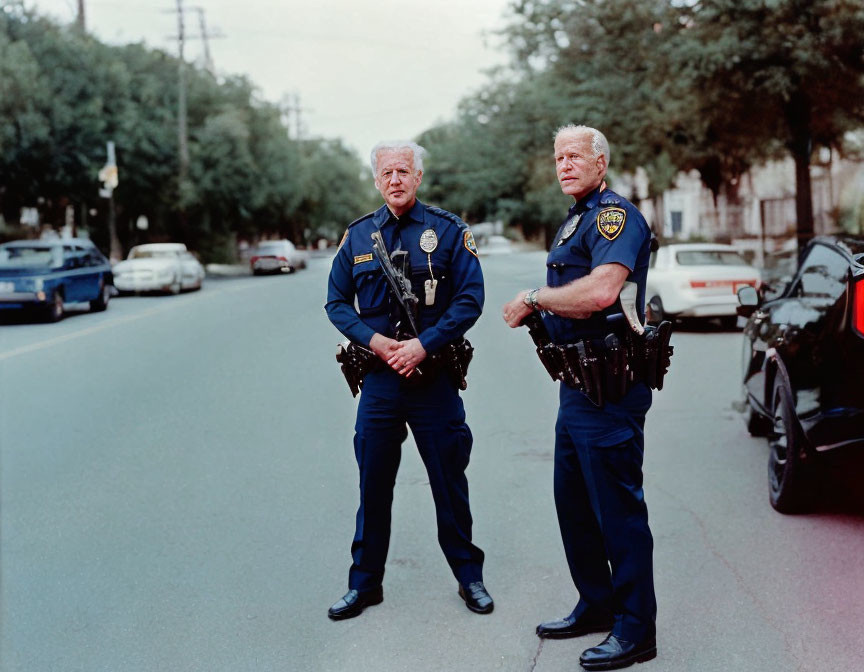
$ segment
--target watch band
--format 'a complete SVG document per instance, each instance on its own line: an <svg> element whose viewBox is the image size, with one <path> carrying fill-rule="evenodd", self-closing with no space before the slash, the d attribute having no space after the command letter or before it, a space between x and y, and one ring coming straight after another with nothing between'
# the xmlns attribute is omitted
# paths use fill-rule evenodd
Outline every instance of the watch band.
<svg viewBox="0 0 864 672"><path fill-rule="evenodd" d="M539 310L539 308L537 300L537 296L539 292L539 288L536 288L526 293L525 297L523 298L523 302L530 307L535 311Z"/></svg>

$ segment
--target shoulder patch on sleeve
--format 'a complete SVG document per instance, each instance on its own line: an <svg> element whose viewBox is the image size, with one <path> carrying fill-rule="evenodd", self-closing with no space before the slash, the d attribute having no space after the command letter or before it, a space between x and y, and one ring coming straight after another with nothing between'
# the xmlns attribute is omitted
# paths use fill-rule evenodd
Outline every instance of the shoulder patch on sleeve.
<svg viewBox="0 0 864 672"><path fill-rule="evenodd" d="M347 227L339 243L338 248L340 250L347 238L349 233L349 229Z"/></svg>
<svg viewBox="0 0 864 672"><path fill-rule="evenodd" d="M612 207L605 209L598 213L596 221L598 230L601 235L608 240L614 240L623 230L626 219L626 212L623 208Z"/></svg>
<svg viewBox="0 0 864 672"><path fill-rule="evenodd" d="M463 233L463 243L465 248L472 254L479 259L477 248L472 232L466 228Z"/></svg>

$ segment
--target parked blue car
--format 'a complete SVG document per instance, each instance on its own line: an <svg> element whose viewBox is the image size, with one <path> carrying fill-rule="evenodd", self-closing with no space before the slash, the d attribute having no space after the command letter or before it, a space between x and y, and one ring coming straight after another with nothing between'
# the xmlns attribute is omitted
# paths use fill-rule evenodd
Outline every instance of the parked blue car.
<svg viewBox="0 0 864 672"><path fill-rule="evenodd" d="M48 321L56 322L64 317L66 303L89 302L92 311L101 311L106 309L113 290L113 278L110 263L91 241L84 239L64 239L60 240L19 240L0 245L0 310L34 310L40 312Z"/></svg>

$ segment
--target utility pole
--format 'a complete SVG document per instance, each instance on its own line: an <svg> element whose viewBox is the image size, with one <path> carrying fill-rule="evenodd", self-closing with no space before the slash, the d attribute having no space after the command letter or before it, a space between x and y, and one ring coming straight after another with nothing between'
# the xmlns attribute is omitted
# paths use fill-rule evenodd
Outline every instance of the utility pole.
<svg viewBox="0 0 864 672"><path fill-rule="evenodd" d="M204 52L205 67L211 74L214 72L214 68L208 40L209 35L206 28L205 17L205 9L199 6L195 8L199 17L199 23L200 35L203 42Z"/></svg>
<svg viewBox="0 0 864 672"><path fill-rule="evenodd" d="M184 57L185 35L183 0L176 0L177 4L178 28L179 59L178 70L179 80L178 103L178 136L179 158L179 181L181 190L187 179L189 163L187 113L186 65Z"/></svg>
<svg viewBox="0 0 864 672"><path fill-rule="evenodd" d="M295 92L292 94L285 94L282 99L281 107L283 114L283 122L291 136L291 119L293 114L294 120L294 138L297 142L301 142L304 130L304 126L302 120L302 113L308 109L301 106L299 93Z"/></svg>
<svg viewBox="0 0 864 672"><path fill-rule="evenodd" d="M85 5L85 0L78 0L78 11L77 18L76 22L78 27L82 33L86 32Z"/></svg>

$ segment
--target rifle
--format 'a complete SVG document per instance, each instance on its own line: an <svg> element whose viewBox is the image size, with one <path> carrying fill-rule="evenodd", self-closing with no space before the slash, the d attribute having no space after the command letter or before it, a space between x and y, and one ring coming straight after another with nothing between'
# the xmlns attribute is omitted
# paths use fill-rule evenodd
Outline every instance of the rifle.
<svg viewBox="0 0 864 672"><path fill-rule="evenodd" d="M395 267L387 249L380 231L376 231L371 234L373 242L373 251L389 284L394 297L401 307L409 323L414 337L420 337L416 319L419 298L412 292L410 280L405 277L404 269L408 251L398 250L393 252L392 257L400 257L402 268L401 272Z"/></svg>

